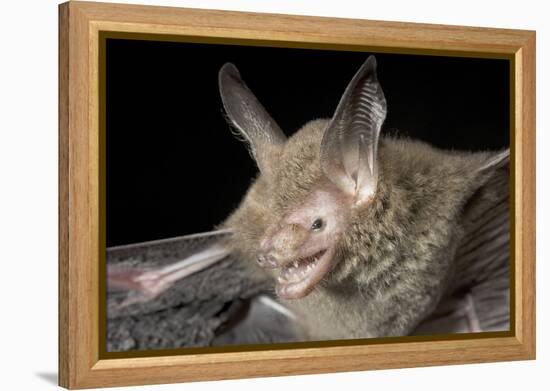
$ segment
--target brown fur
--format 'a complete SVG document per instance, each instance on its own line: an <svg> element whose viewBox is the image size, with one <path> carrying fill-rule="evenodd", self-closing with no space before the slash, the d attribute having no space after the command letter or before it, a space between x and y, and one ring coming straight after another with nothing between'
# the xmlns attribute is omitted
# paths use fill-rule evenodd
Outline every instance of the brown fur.
<svg viewBox="0 0 550 391"><path fill-rule="evenodd" d="M394 138L381 138L378 152L379 176L376 194L370 202L354 207L345 232L338 245L336 266L307 297L286 302L301 315L312 339L333 339L403 335L407 334L434 309L453 275L453 261L456 248L463 234L460 217L465 204L472 194L490 178L492 171L481 169L494 154L441 151L421 142ZM250 265L255 265L260 241L267 227L279 220L287 211L299 205L312 190L325 180L319 162L320 142L329 120L316 120L307 124L285 143L283 147L272 155L273 170L269 176L260 175L251 187L239 207L223 224L234 231L233 249Z"/></svg>

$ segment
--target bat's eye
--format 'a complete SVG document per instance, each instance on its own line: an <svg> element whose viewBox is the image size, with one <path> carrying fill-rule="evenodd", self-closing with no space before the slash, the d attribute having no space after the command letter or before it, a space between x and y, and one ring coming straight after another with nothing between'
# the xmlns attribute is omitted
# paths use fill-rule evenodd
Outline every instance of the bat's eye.
<svg viewBox="0 0 550 391"><path fill-rule="evenodd" d="M318 218L312 223L311 228L311 230L316 231L318 231L322 229L324 225L324 221L320 218Z"/></svg>

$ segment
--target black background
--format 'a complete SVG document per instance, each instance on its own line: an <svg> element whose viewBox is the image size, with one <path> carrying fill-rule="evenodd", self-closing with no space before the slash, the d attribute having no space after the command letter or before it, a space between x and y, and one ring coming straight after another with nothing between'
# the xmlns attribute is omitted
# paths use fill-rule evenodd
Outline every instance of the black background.
<svg viewBox="0 0 550 391"><path fill-rule="evenodd" d="M107 246L138 242L211 230L237 206L257 171L244 145L232 135L224 119L217 84L217 72L225 62L233 62L239 69L244 80L285 132L290 135L311 119L331 116L347 84L370 53L130 40L106 39L106 204ZM499 149L509 145L509 61L503 60L385 54L377 54L378 75L388 103L388 114L382 132L402 135L426 141L443 148L475 150Z"/></svg>

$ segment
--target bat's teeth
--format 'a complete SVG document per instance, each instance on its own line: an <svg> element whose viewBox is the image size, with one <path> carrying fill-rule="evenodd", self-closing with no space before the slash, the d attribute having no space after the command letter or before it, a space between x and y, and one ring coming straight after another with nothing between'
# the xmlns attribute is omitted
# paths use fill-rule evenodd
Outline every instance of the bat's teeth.
<svg viewBox="0 0 550 391"><path fill-rule="evenodd" d="M294 261L294 265L293 263L294 268L298 268L298 261Z"/></svg>

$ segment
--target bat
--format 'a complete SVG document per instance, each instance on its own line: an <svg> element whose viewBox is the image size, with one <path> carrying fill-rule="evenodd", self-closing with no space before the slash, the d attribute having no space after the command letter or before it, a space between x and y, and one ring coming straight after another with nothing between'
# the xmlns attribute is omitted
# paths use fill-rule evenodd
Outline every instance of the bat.
<svg viewBox="0 0 550 391"><path fill-rule="evenodd" d="M240 204L220 226L226 235L190 257L158 268L122 268L108 264L107 281L108 289L129 289L135 293L125 304L153 300L176 283L185 283L185 277L208 267L230 255L250 266L251 272L269 276L279 302L294 313L311 340L362 338L430 333L492 330L508 327L509 319L509 218L508 199L509 151L475 152L441 150L420 141L380 135L387 111L387 103L377 76L375 56L370 56L348 84L331 119L311 120L289 139L244 82L235 66L227 62L221 69L218 78L220 94L227 117L234 133L246 143L260 171Z"/></svg>

